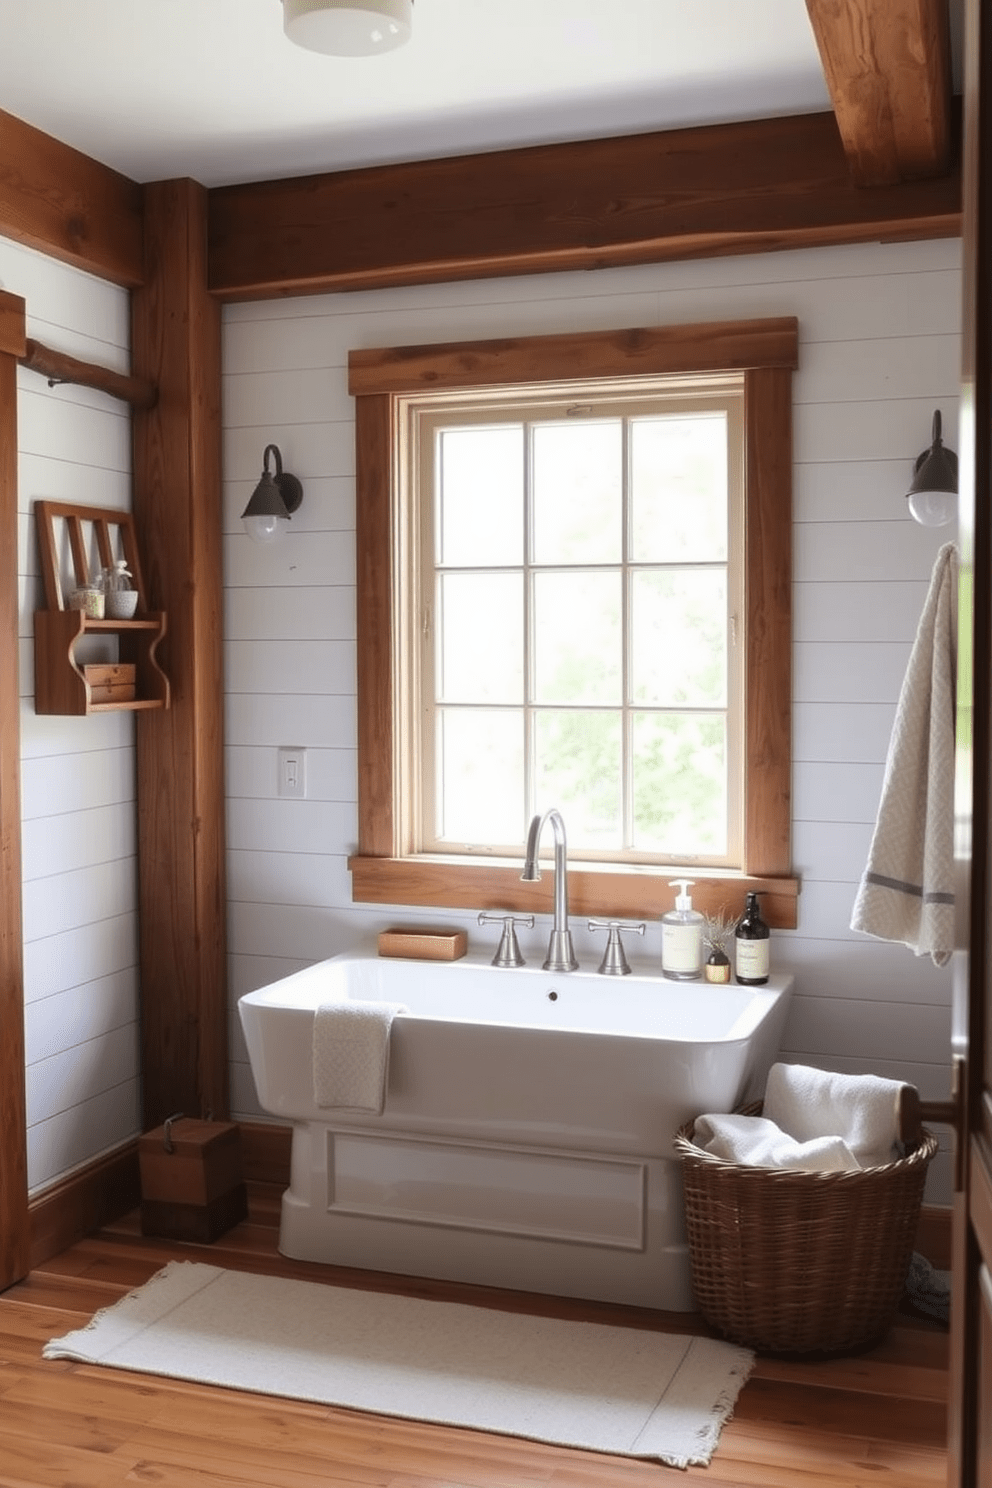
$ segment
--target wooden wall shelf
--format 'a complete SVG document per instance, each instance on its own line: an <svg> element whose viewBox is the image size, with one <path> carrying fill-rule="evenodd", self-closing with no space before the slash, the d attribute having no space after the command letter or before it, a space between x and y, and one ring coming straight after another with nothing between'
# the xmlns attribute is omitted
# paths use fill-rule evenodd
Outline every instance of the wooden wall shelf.
<svg viewBox="0 0 992 1488"><path fill-rule="evenodd" d="M165 612L147 612L132 514L111 509L38 501L35 510L47 609L35 611L35 710L38 714L83 715L93 713L168 708L170 701L170 685L156 658L156 650L168 626ZM61 568L58 525L64 524L74 588L91 583L85 524L90 524L100 567L111 567L118 556L124 556L139 597L135 619L95 619L80 610L66 608ZM76 657L76 645L85 637L115 637L119 662L136 666L135 699L126 701L96 702L83 671L83 660ZM119 529L120 548L115 548L110 530Z"/></svg>

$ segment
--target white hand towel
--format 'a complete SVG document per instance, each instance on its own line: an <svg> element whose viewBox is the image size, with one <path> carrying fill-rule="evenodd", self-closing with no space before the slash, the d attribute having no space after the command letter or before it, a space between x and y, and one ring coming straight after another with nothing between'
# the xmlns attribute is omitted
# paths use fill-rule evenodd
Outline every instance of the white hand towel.
<svg viewBox="0 0 992 1488"><path fill-rule="evenodd" d="M754 1166L816 1172L860 1169L860 1165L841 1138L832 1136L816 1138L802 1143L796 1141L771 1121L763 1117L734 1114L706 1114L695 1120L693 1139L695 1145L727 1161Z"/></svg>
<svg viewBox="0 0 992 1488"><path fill-rule="evenodd" d="M958 563L956 546L952 543L942 546L934 566L928 594L900 694L888 752L879 809L867 863L852 911L851 929L908 946L918 956L929 954L936 965L946 964L954 948L955 930L953 842L953 787L955 763L956 619Z"/></svg>
<svg viewBox="0 0 992 1488"><path fill-rule="evenodd" d="M862 1167L879 1166L898 1158L899 1105L904 1083L872 1075L844 1075L796 1064L776 1063L768 1074L763 1104L763 1115L800 1143L824 1136L840 1137Z"/></svg>
<svg viewBox="0 0 992 1488"><path fill-rule="evenodd" d="M381 1113L385 1102L391 1029L394 1015L408 1010L402 1003L338 1001L319 1005L315 1012L313 1036L313 1083L315 1103L318 1107Z"/></svg>

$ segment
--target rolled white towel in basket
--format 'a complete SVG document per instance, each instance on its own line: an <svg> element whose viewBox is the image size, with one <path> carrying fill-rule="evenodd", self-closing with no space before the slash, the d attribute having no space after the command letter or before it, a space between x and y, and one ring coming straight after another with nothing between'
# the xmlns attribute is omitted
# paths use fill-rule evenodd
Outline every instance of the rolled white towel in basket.
<svg viewBox="0 0 992 1488"><path fill-rule="evenodd" d="M315 1013L313 1035L313 1086L315 1103L318 1107L381 1113L384 1108L391 1029L394 1016L407 1010L404 1004L342 1000L319 1005Z"/></svg>
<svg viewBox="0 0 992 1488"><path fill-rule="evenodd" d="M799 1143L827 1136L840 1137L861 1167L880 1166L901 1156L897 1144L899 1133L899 1106L905 1083L873 1075L845 1075L796 1064L777 1063L770 1068L765 1091L762 1115Z"/></svg>
<svg viewBox="0 0 992 1488"><path fill-rule="evenodd" d="M818 1172L859 1169L860 1165L840 1137L826 1136L798 1143L773 1122L762 1117L733 1114L707 1114L695 1119L692 1141L695 1145L724 1160L751 1166Z"/></svg>

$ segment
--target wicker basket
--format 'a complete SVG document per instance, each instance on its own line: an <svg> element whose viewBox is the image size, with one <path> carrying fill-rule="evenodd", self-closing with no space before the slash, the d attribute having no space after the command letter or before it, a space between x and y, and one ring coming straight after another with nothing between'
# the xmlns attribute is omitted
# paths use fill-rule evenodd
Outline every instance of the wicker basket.
<svg viewBox="0 0 992 1488"><path fill-rule="evenodd" d="M681 1159L692 1282L699 1310L708 1323L730 1340L772 1354L823 1354L852 1352L877 1342L888 1330L902 1294L914 1246L928 1165L937 1150L937 1140L925 1129L909 1154L884 1166L852 1172L811 1173L743 1165L721 1159L693 1145L694 1121L678 1131L673 1143ZM743 1114L760 1114L761 1102L744 1108Z"/></svg>

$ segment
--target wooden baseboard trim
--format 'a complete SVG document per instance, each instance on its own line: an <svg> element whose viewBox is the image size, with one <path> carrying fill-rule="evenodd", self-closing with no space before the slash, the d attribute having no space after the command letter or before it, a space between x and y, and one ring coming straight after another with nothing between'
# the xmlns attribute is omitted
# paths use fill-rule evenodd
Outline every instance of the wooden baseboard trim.
<svg viewBox="0 0 992 1488"><path fill-rule="evenodd" d="M137 1138L122 1147L96 1160L56 1183L29 1202L30 1264L32 1268L41 1265L81 1239L132 1210L140 1203L140 1186Z"/></svg>

